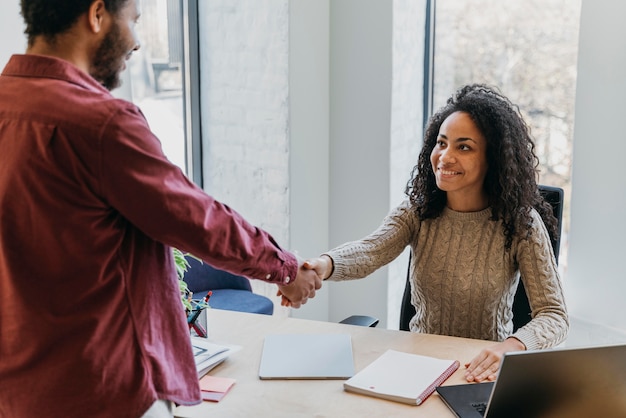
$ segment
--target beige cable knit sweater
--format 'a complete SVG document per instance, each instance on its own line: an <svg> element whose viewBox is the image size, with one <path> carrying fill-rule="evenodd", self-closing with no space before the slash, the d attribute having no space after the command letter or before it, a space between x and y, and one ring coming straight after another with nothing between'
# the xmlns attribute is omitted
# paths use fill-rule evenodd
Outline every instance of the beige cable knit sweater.
<svg viewBox="0 0 626 418"><path fill-rule="evenodd" d="M469 213L457 212L446 208L439 218L420 221L408 200L390 212L378 229L364 239L344 244L326 253L333 259L334 270L329 279L337 281L363 278L393 260L410 244L412 252L411 274L412 280L412 302L417 312L410 323L411 331L498 341L502 341L512 334L512 302L521 272L528 295L533 319L513 335L529 349L548 348L560 343L567 335L569 323L560 280L548 233L538 213L532 209L533 226L530 237L526 239L523 235L514 239L510 251L504 249L505 239L500 221L490 221L491 209Z"/></svg>

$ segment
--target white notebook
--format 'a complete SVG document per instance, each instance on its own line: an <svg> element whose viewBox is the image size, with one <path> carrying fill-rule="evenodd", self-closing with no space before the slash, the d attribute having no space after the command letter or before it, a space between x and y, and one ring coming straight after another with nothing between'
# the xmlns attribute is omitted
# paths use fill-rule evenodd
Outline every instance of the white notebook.
<svg viewBox="0 0 626 418"><path fill-rule="evenodd" d="M354 375L354 365L351 338L349 334L274 334L265 337L259 372L260 379L346 379Z"/></svg>
<svg viewBox="0 0 626 418"><path fill-rule="evenodd" d="M391 350L387 351L344 383L344 389L347 391L414 405L420 405L440 385L459 368L459 360L447 360Z"/></svg>
<svg viewBox="0 0 626 418"><path fill-rule="evenodd" d="M229 355L241 348L241 346L217 344L209 341L205 338L192 336L191 338L193 354L199 378L202 377L212 369L227 359Z"/></svg>

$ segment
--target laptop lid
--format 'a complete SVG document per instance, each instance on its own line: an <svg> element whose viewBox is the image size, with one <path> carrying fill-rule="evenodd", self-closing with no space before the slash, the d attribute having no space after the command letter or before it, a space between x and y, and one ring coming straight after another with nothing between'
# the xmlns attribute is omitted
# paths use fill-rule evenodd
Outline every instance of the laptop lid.
<svg viewBox="0 0 626 418"><path fill-rule="evenodd" d="M438 388L438 392L446 404L461 418L477 417L475 405L486 402L485 418L548 417L588 417L592 416L615 417L626 417L626 345L545 350L509 353L504 355L498 377L488 398L479 399L480 386L488 387L489 383L472 384Z"/></svg>
<svg viewBox="0 0 626 418"><path fill-rule="evenodd" d="M351 336L347 334L274 334L265 336L259 371L259 379L346 379L354 375L354 366Z"/></svg>

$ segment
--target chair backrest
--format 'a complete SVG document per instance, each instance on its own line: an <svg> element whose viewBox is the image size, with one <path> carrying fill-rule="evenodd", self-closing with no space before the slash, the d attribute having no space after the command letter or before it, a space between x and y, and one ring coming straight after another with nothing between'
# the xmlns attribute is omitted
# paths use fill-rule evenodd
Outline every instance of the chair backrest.
<svg viewBox="0 0 626 418"><path fill-rule="evenodd" d="M553 213L557 220L557 236L550 236L553 249L557 263L559 255L562 218L564 194L563 189L551 186L539 185L538 187L540 192L544 198L552 207ZM528 299L522 281L520 280L513 303L513 317L514 331L528 323L531 319L531 311ZM399 325L399 329L408 331L410 321L416 313L415 309L411 302L410 273L410 258L409 265L405 287L402 300Z"/></svg>
<svg viewBox="0 0 626 418"><path fill-rule="evenodd" d="M558 263L560 244L562 217L564 194L563 189L555 187L539 185L539 189L544 198L552 207L553 213L557 220L557 232L556 236L550 236L551 241L556 261ZM528 323L532 319L531 314L531 310L525 289L521 280L520 280L514 299L512 310L513 310L513 323L515 331Z"/></svg>
<svg viewBox="0 0 626 418"><path fill-rule="evenodd" d="M246 277L235 275L225 271L217 269L206 263L201 262L192 257L185 257L191 266L185 274L184 279L189 289L193 292L198 292L221 289L236 289L252 291L250 282Z"/></svg>

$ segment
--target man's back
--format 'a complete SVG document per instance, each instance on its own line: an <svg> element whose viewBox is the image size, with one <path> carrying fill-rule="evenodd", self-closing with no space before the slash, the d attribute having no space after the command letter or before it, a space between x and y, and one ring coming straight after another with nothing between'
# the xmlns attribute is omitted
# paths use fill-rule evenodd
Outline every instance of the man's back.
<svg viewBox="0 0 626 418"><path fill-rule="evenodd" d="M140 14L137 0L68 2L60 14L58 5L48 0L20 0L27 41L26 55L13 55L0 77L0 417L23 418L35 416L138 417L155 405L200 403L201 396L171 248L191 253L218 268L240 275L277 284L284 298L295 308L306 302L322 284L315 271L304 269L294 254L282 249L267 232L248 223L240 214L203 192L164 156L159 140L153 135L140 111L133 104L113 98L108 91L118 87L128 59L140 48L136 27Z"/></svg>

